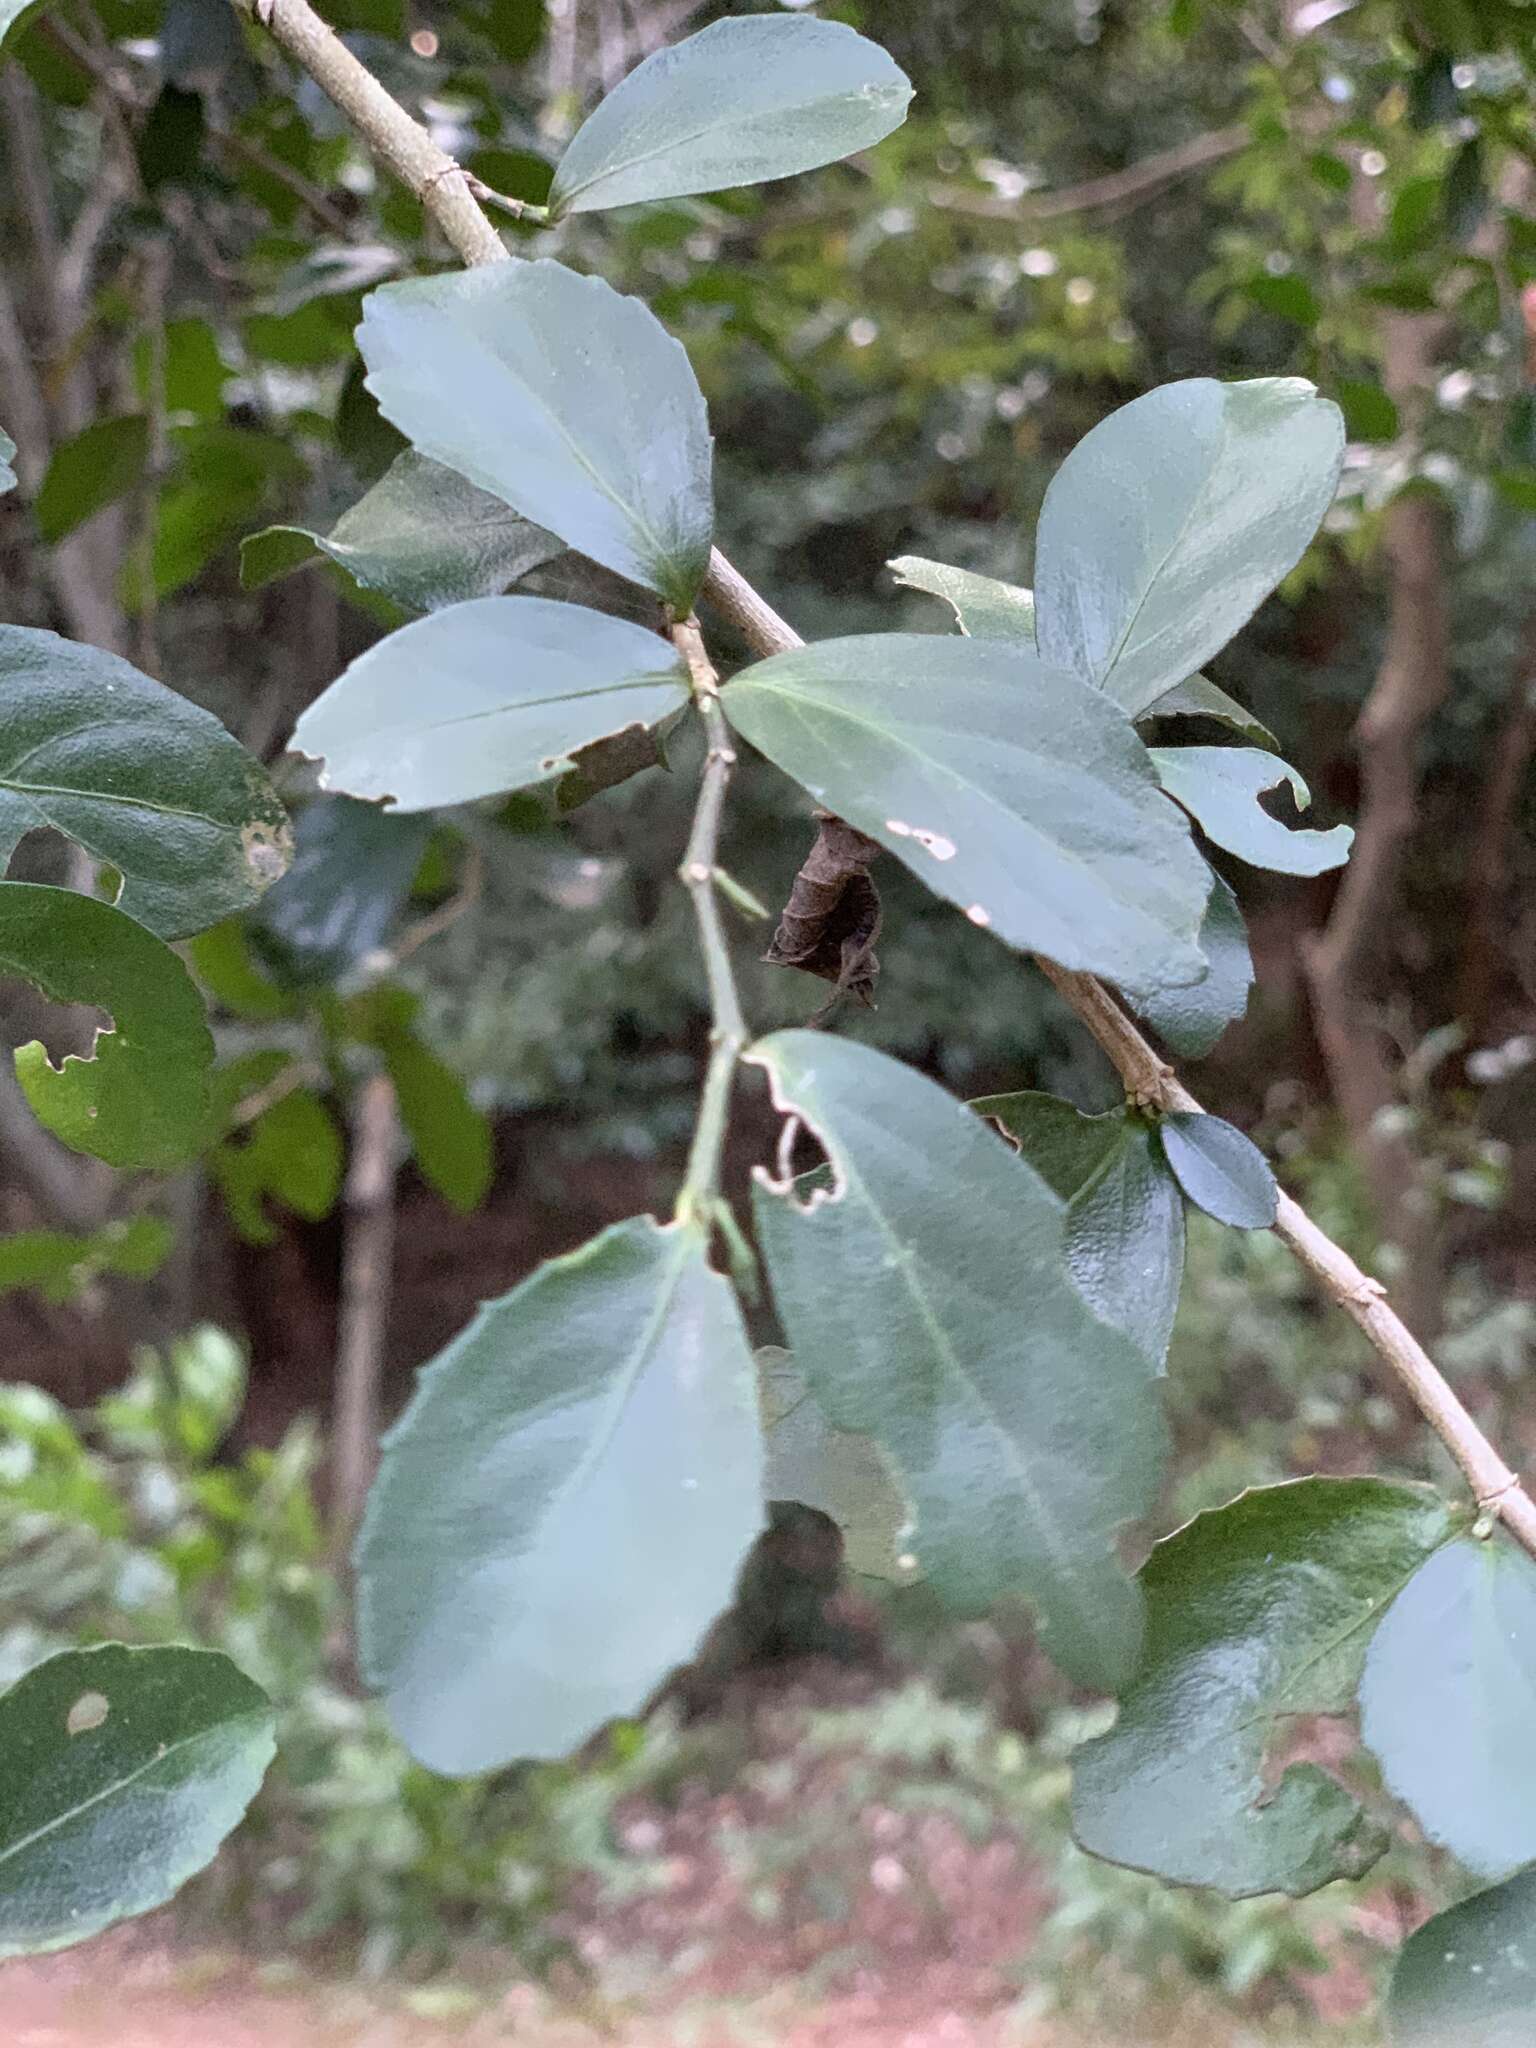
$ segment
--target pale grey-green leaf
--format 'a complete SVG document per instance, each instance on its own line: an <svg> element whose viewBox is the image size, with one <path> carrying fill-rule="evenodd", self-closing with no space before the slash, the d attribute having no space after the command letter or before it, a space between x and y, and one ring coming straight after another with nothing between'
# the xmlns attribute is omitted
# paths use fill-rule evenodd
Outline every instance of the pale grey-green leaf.
<svg viewBox="0 0 1536 2048"><path fill-rule="evenodd" d="M778 1108L802 1116L829 1154L835 1185L801 1205L794 1190L760 1182L755 1194L758 1226L777 1305L795 1358L833 1425L875 1438L914 1510L910 1548L939 1593L961 1611L979 1612L1004 1595L1022 1595L1037 1604L1048 1650L1080 1684L1110 1691L1125 1681L1134 1664L1142 1630L1138 1600L1114 1553L1114 1532L1155 1500L1166 1444L1158 1398L1144 1358L1126 1338L1095 1318L1070 1278L1063 1239L1063 1204L971 1111L926 1079L865 1047L815 1032L776 1033L749 1055L768 1070Z"/></svg>
<svg viewBox="0 0 1536 2048"><path fill-rule="evenodd" d="M575 134L557 169L548 202L553 216L708 192L786 177L872 147L901 123L913 93L910 83L885 51L839 23L786 15L751 15L718 21L674 46L656 51L609 94Z"/></svg>
<svg viewBox="0 0 1536 2048"><path fill-rule="evenodd" d="M1536 1564L1505 1538L1450 1544L1425 1564L1397 1598L1372 1643L1360 1695L1362 1736L1380 1763L1388 1786L1409 1807L1425 1833L1482 1876L1501 1877L1536 1859Z"/></svg>
<svg viewBox="0 0 1536 2048"><path fill-rule="evenodd" d="M1279 1192L1272 1170L1254 1143L1226 1120L1197 1111L1166 1113L1158 1123L1158 1136L1170 1169L1191 1202L1220 1221L1237 1228L1252 1230L1272 1228L1277 1215Z"/></svg>
<svg viewBox="0 0 1536 2048"><path fill-rule="evenodd" d="M1197 378L1162 386L1108 416L1080 442L1052 480L1041 511L1036 560L1037 635L1042 656L1105 687L1132 717L1140 716L1223 647L1302 556L1333 496L1344 451L1342 415L1302 379L1277 378L1227 384Z"/></svg>
<svg viewBox="0 0 1536 2048"><path fill-rule="evenodd" d="M570 770L575 752L631 728L651 728L687 703L687 680L680 658L667 641L633 623L553 600L509 595L478 599L415 620L360 655L299 719L291 745L323 761L322 786L407 811L456 804L532 785Z"/></svg>
<svg viewBox="0 0 1536 2048"><path fill-rule="evenodd" d="M641 1218L612 1227L575 1254L545 1264L509 1295L491 1302L425 1371L412 1404L389 1438L358 1546L363 1664L404 1742L430 1767L451 1774L478 1773L522 1757L563 1755L608 1718L635 1710L666 1671L690 1655L710 1621L729 1603L736 1566L762 1526L762 1449L755 1367L730 1285L710 1268L705 1239L694 1230Z"/></svg>
<svg viewBox="0 0 1536 2048"><path fill-rule="evenodd" d="M536 259L418 278L382 287L366 299L358 341L381 412L424 454L446 465L571 546L687 611L707 568L713 520L710 437L704 401L686 355L642 302L552 261Z"/></svg>
<svg viewBox="0 0 1536 2048"><path fill-rule="evenodd" d="M1309 877L1337 867L1347 859L1354 835L1351 827L1341 824L1326 831L1290 828L1262 808L1259 794L1289 782L1298 806L1305 809L1311 802L1308 786L1298 772L1276 756L1257 748L1219 747L1151 748L1151 757L1165 790L1196 819L1209 839L1254 866Z"/></svg>
<svg viewBox="0 0 1536 2048"><path fill-rule="evenodd" d="M888 565L900 585L940 598L951 606L962 632L971 637L1009 641L1035 649L1034 600L1030 591L984 575L914 556L892 559Z"/></svg>
<svg viewBox="0 0 1536 2048"><path fill-rule="evenodd" d="M1201 978L1207 970L1195 942L1208 893L1208 871L1185 828L1170 819L1144 751L1124 717L1093 687L1043 664L1023 647L945 636L891 635L823 642L766 661L738 675L722 693L726 714L735 728L823 803L893 852L927 884L1008 943L1117 981Z"/></svg>

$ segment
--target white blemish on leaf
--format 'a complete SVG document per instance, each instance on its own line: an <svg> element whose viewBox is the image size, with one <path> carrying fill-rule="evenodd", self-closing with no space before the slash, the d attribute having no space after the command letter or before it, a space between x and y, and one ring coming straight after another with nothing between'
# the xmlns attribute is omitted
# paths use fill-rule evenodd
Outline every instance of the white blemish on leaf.
<svg viewBox="0 0 1536 2048"><path fill-rule="evenodd" d="M954 857L957 849L954 842L944 835L923 830L919 828L912 828L912 834L919 844L937 860L946 861Z"/></svg>
<svg viewBox="0 0 1536 2048"><path fill-rule="evenodd" d="M106 1696L98 1691L86 1691L72 1704L66 1719L66 1731L72 1737L98 1728L107 1720L110 1710L110 1704Z"/></svg>
<svg viewBox="0 0 1536 2048"><path fill-rule="evenodd" d="M912 836L914 829L903 821L896 819L887 819L886 824L886 830L896 837L903 837Z"/></svg>

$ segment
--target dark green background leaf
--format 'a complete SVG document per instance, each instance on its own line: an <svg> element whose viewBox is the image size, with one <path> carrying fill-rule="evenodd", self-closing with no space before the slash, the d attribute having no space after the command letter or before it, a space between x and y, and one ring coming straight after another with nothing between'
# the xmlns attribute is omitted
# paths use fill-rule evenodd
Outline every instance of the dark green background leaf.
<svg viewBox="0 0 1536 2048"><path fill-rule="evenodd" d="M1494 1888L1482 1892L1430 1920L1406 1941L1394 1969L1387 2004L1392 2048L1531 2048L1536 1968L1536 1869L1535 1865Z"/></svg>
<svg viewBox="0 0 1536 2048"><path fill-rule="evenodd" d="M1169 1112L1159 1120L1158 1130L1169 1167L1190 1200L1218 1220L1241 1229L1265 1229L1274 1225L1279 1191L1268 1163L1248 1138L1225 1120L1198 1112Z"/></svg>
<svg viewBox="0 0 1536 2048"><path fill-rule="evenodd" d="M1254 975L1245 922L1235 896L1221 875L1211 874L1211 893L1199 936L1199 945L1211 968L1205 981L1188 986L1141 989L1127 995L1134 1009L1164 1041L1173 1053L1185 1058L1200 1058L1211 1050L1231 1024L1246 1015Z"/></svg>
<svg viewBox="0 0 1536 2048"><path fill-rule="evenodd" d="M306 805L296 819L294 856L287 875L265 897L247 924L252 948L282 982L298 987L335 984L383 948L420 868L433 827L430 817L401 815L343 797L322 797Z"/></svg>
<svg viewBox="0 0 1536 2048"><path fill-rule="evenodd" d="M254 1796L274 1752L272 1712L265 1696L224 1655L190 1648L132 1648L112 1644L60 1654L35 1667L0 1699L0 1957L63 1948L168 1900L189 1877L209 1863Z"/></svg>
<svg viewBox="0 0 1536 2048"><path fill-rule="evenodd" d="M149 422L143 415L126 415L94 422L55 449L33 507L43 541L54 545L100 510L132 489L143 478L148 460Z"/></svg>

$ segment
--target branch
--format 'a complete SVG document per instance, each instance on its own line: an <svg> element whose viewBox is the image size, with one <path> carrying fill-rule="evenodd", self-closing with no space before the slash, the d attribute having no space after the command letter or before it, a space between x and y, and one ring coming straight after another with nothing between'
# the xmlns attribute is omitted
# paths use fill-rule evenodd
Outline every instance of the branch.
<svg viewBox="0 0 1536 2048"><path fill-rule="evenodd" d="M1122 170L1055 191L1012 198L945 185L929 189L928 202L938 208L978 218L1026 223L1054 219L1081 212L1128 208L1151 198L1181 177L1238 153L1251 140L1248 128L1240 124L1201 135L1188 142L1155 153Z"/></svg>
<svg viewBox="0 0 1536 2048"><path fill-rule="evenodd" d="M345 1228L335 1377L332 1476L330 1514L335 1555L345 1556L372 1482L380 1433L380 1385L390 1304L395 1223L395 1183L399 1126L395 1088L388 1076L380 1072L364 1082L353 1117L352 1152L344 1196Z"/></svg>
<svg viewBox="0 0 1536 2048"><path fill-rule="evenodd" d="M1463 1472L1483 1510L1502 1519L1525 1549L1536 1559L1536 1506L1372 1280L1283 1193L1275 1230L1391 1367ZM344 48L304 0L250 0L257 15L419 197L468 265L511 258L480 212L461 170ZM675 640L687 659L710 746L699 810L684 864L709 968L717 1037L679 1213L714 1204L725 1103L738 1052L729 1050L732 1038L746 1039L712 885L719 816L734 755L718 698L718 686L694 623L676 628ZM1043 961L1038 963L1110 1056L1131 1094L1153 1106L1195 1110L1199 1107L1099 982ZM772 655L805 643L718 550L714 550L703 594L758 653Z"/></svg>

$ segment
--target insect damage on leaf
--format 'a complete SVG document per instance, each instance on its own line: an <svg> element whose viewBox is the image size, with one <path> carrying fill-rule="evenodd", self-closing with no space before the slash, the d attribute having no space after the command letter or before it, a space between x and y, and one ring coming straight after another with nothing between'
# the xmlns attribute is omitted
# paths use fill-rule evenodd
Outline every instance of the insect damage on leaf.
<svg viewBox="0 0 1536 2048"><path fill-rule="evenodd" d="M277 882L286 871L292 856L293 840L292 827L285 818L278 826L264 819L252 819L242 828L241 837L245 860L254 875L267 883Z"/></svg>
<svg viewBox="0 0 1536 2048"><path fill-rule="evenodd" d="M765 959L767 963L796 967L834 984L833 1002L848 993L872 1008L879 967L875 950L881 922L881 901L868 869L880 850L878 843L830 813L817 813L817 838L800 870Z"/></svg>
<svg viewBox="0 0 1536 2048"><path fill-rule="evenodd" d="M104 1724L110 1712L110 1704L106 1696L98 1691L86 1691L73 1703L66 1718L66 1728L69 1735L73 1736L94 1730Z"/></svg>

